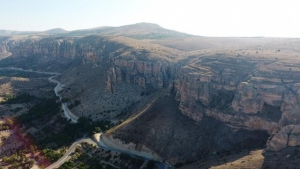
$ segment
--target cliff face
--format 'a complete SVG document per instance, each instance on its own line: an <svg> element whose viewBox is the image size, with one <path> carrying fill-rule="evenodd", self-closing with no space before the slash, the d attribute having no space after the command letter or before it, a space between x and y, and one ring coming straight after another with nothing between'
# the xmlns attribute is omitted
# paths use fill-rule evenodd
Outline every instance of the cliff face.
<svg viewBox="0 0 300 169"><path fill-rule="evenodd" d="M270 63L262 66L259 60L247 60L232 58L225 58L212 58L208 59L204 58L200 61L192 65L187 66L180 71L176 80L175 86L176 92L176 99L180 102L179 107L181 113L197 121L201 121L204 116L210 116L232 125L250 129L255 129L267 131L270 133L277 132L279 128L283 127L290 124L298 124L299 122L299 94L299 75L297 65L293 68L287 68L279 74L277 68L273 66L279 63ZM282 63L281 67L290 67L289 63Z"/></svg>
<svg viewBox="0 0 300 169"><path fill-rule="evenodd" d="M199 60L191 64L177 68L169 66L171 76L167 76L170 80L162 84L169 84L161 86L151 83L146 84L147 80L145 78L148 74L155 76L159 74L156 70L160 70L161 74L166 74L161 70L169 70L166 68L162 69L153 69L154 66L147 70L149 62L139 62L120 60L115 60L114 67L109 70L109 79L114 79L112 84L116 84L123 81L131 82L128 75L139 75L145 83L132 83L146 88L150 86L167 87L174 90L175 98L178 102L178 108L182 114L194 120L200 126L207 123L208 119L212 118L230 127L228 128L235 134L239 131L245 132L244 136L238 135L233 137L237 140L243 138L258 142L263 141L267 142L266 137L262 137L258 134L250 138L251 132L266 132L271 135L267 150L279 150L288 146L295 146L300 145L297 141L299 139L296 129L292 135L292 141L287 144L288 137L290 132L286 132L285 126L293 124L299 124L299 106L298 94L300 78L298 65L270 59L270 60L247 58L240 58L228 56L209 56L207 57L199 57ZM225 151L232 148L228 148L221 147L225 144L241 144L236 143L232 140L227 140L219 144L214 145L214 150L196 145L192 148L182 145L184 148L184 152L176 151L181 153L181 157L161 151L162 147L172 147L176 150L177 145L176 141L172 141L172 144L166 145L160 140L165 137L161 136L151 136L152 142L143 142L146 146L151 147L161 155L171 161L175 161L179 159L185 161L187 156L194 153L199 157L205 156L192 151L198 148L203 152ZM119 138L138 143L142 143L140 137L148 139L149 134L143 129L139 130L135 129L140 127L125 126L115 135ZM206 136L199 133L194 136L190 136L187 138L198 140L197 136L206 138ZM217 131L210 130L210 134L214 134L219 135ZM134 122L144 124L146 119ZM137 134L128 135L128 132L139 133ZM221 139L220 135L215 137L215 139ZM152 145L163 145L159 147ZM166 127L165 131L171 128ZM149 112L149 116L154 114ZM122 73L123 77L118 74ZM214 122L215 128L217 123ZM178 142L183 141L179 139Z"/></svg>
<svg viewBox="0 0 300 169"><path fill-rule="evenodd" d="M0 43L0 53L6 53L7 52L6 49L6 45L2 43Z"/></svg>
<svg viewBox="0 0 300 169"><path fill-rule="evenodd" d="M130 83L139 86L143 88L153 88L157 89L170 86L169 85L173 80L176 74L177 67L168 63L162 63L154 61L129 60L122 59L113 59L113 67L110 68L107 73L107 85L106 90L112 93L116 93L116 84L123 82Z"/></svg>
<svg viewBox="0 0 300 169"><path fill-rule="evenodd" d="M66 37L54 37L42 38L40 37L35 39L31 38L27 38L19 40L10 40L7 42L7 46L12 53L12 57L23 57L34 56L54 58L61 57L65 57L69 58L80 57L90 60L95 61L101 60L105 54L107 58L108 53L119 49L125 46L114 43L106 40L105 38L97 36L89 36L84 38Z"/></svg>
<svg viewBox="0 0 300 169"><path fill-rule="evenodd" d="M37 65L37 69L55 69L56 71L61 70L42 64L53 62L50 64L65 64L61 67L67 67L72 61L76 62L77 67L80 62L83 64L92 63L97 65L106 64L110 66L111 68L107 70L106 90L111 93L116 93L116 84L123 82L131 83L146 88L162 88L169 85L170 79L174 79L176 73L175 66L166 61L148 60L147 53L144 49L140 51L120 43L118 43L107 38L98 36L90 36L81 38L69 37L52 37L42 38L44 37L13 39L4 39L2 45L0 47L1 52L8 51L12 52L11 57L14 58L33 60L31 64L24 68L30 67L31 69Z"/></svg>
<svg viewBox="0 0 300 169"><path fill-rule="evenodd" d="M272 136L269 142L268 140L267 146L266 150L277 151L278 151L289 146L293 147L298 146L300 146L300 141L299 137L300 131L300 125L288 125L284 127L283 127L280 132Z"/></svg>
<svg viewBox="0 0 300 169"><path fill-rule="evenodd" d="M8 50L7 49L6 39L8 38L2 37L0 37L0 60L5 58L9 56L10 54Z"/></svg>
<svg viewBox="0 0 300 169"><path fill-rule="evenodd" d="M81 38L73 37L47 37L37 36L35 37L29 37L9 38L2 40L3 46L2 44L3 51L7 51L11 52L11 57L6 60L2 61L3 67L6 64L14 64L20 67L27 69L51 70L54 71L63 71L71 67L78 66L80 63L84 64L88 63L92 63L109 62L109 54L114 51L125 51L130 48L117 42L110 41L106 38L98 36L89 36ZM18 63L23 62L22 65ZM14 60L13 58L19 58Z"/></svg>

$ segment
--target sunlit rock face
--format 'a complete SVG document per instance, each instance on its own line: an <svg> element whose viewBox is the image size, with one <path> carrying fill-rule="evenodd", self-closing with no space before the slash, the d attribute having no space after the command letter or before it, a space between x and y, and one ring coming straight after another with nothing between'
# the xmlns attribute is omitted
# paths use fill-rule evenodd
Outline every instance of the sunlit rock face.
<svg viewBox="0 0 300 169"><path fill-rule="evenodd" d="M113 93L117 92L111 89L117 84L123 82L131 83L135 85L139 86L143 88L154 88L158 89L169 86L170 80L174 78L175 74L175 68L166 63L164 64L154 61L146 61L132 60L118 59L114 59L114 63L112 68L108 70L107 75L108 73L107 82L107 90Z"/></svg>
<svg viewBox="0 0 300 169"><path fill-rule="evenodd" d="M278 151L285 148L289 146L293 147L296 146L300 146L300 125L288 125L284 127L278 132L279 133L273 135L270 140L271 141L268 141L266 150L274 151Z"/></svg>
<svg viewBox="0 0 300 169"><path fill-rule="evenodd" d="M40 37L32 38L26 38L15 40L16 39L6 41L6 46L12 53L12 57L21 57L38 56L42 58L44 57L57 58L61 57L70 58L79 57L84 60L84 59L96 62L97 61L102 60L104 56L108 58L108 53L126 47L123 45L119 44L108 41L104 38L97 36L88 36L83 38L69 37L52 37L44 38Z"/></svg>
<svg viewBox="0 0 300 169"><path fill-rule="evenodd" d="M35 59L46 62L50 60L54 60L58 62L65 59L72 60L80 60L81 64L93 63L99 65L105 64L110 66L111 68L107 70L107 79L105 79L107 85L106 90L112 93L116 92L115 85L122 82L131 83L146 88L150 87L158 89L169 85L170 79L174 79L175 75L175 66L166 61L151 59L153 60L149 60L145 57L139 58L141 54L137 52L132 48L120 43L117 43L106 38L98 36L88 36L83 38L69 37L55 37L43 38L39 37L33 38L27 38L15 40L6 40L6 46L0 44L0 50L6 50L8 47L12 53L11 57L20 58L35 57Z"/></svg>

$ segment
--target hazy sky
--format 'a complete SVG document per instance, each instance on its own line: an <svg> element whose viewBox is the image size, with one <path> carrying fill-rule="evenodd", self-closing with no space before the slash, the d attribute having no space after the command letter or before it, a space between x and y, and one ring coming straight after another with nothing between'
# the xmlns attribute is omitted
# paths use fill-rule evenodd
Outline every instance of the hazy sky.
<svg viewBox="0 0 300 169"><path fill-rule="evenodd" d="M166 28L197 35L208 36L250 36L295 37L300 37L300 0L0 0L0 29L17 30L45 30L59 27L68 30L72 30L97 27L102 26L119 26L142 22L156 23Z"/></svg>

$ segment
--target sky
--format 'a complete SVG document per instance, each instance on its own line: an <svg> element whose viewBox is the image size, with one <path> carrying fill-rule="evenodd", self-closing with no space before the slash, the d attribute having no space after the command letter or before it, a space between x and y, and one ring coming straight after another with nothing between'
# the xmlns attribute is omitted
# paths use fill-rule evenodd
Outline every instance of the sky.
<svg viewBox="0 0 300 169"><path fill-rule="evenodd" d="M36 31L41 31L56 28L62 28L68 30L72 30L92 28L102 26L120 26L143 22L155 23L165 28L196 35L204 36L223 37L255 37L259 36L272 37L300 37L300 0L0 0L0 29L11 30Z"/></svg>

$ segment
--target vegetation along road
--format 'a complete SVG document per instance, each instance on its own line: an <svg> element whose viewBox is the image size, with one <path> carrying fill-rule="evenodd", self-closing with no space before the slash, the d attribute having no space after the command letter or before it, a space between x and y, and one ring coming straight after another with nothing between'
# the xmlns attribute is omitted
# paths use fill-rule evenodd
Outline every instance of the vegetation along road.
<svg viewBox="0 0 300 169"><path fill-rule="evenodd" d="M97 143L91 139L89 138L83 138L78 140L74 142L63 156L57 161L46 168L46 169L50 169L57 168L60 166L70 158L71 153L73 153L78 145L85 142L91 144L97 145L102 148L108 150L124 153L141 157L145 159L146 160L153 160L153 158L147 158L143 155L139 155L139 153L134 153L134 154L129 151L124 150L117 147L113 147L109 146L103 142L101 138L101 133L96 136L100 138L97 141ZM8 67L10 68L0 68L0 69L15 70L21 71L38 73L50 75L54 75L50 77L49 76L49 81L57 84L54 89L55 94L60 98L60 101L62 98L59 93L63 90L64 86L64 84L63 84L57 80L53 79L56 77L60 75L60 73L52 72L48 72L36 71L20 69L21 68ZM68 103L62 103L62 107L64 114L65 117L69 119L74 123L77 123L78 117L77 117L68 109L67 104ZM143 113L144 111L148 109L153 102L157 99L159 95L155 97L154 98L154 99L143 108L141 112L136 115L128 120L129 121L133 120L134 119ZM158 169L164 169L168 168L168 164L161 162L156 161L156 165L160 168Z"/></svg>

